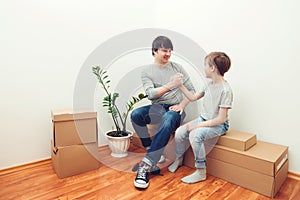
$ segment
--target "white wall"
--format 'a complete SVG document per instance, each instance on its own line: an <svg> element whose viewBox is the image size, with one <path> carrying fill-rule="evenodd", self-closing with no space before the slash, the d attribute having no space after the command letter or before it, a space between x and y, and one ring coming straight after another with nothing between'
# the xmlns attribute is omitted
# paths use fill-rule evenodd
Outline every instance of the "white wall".
<svg viewBox="0 0 300 200"><path fill-rule="evenodd" d="M169 0L161 1L155 0L142 2L137 0L125 1L98 1L94 0L82 1L61 0L63 1L36 0L26 1L0 1L0 21L1 27L0 42L0 66L1 70L0 79L0 90L1 94L0 105L0 169L50 157L51 122L50 109L72 107L74 86L79 71L85 60L94 49L108 39L125 31L141 28L159 28L172 30L185 35L199 44L206 52L218 50L227 52L232 59L232 67L226 77L233 87L235 96L234 103L234 108L231 113L231 128L254 133L262 140L289 146L290 171L300 173L300 160L296 152L300 152L298 132L297 128L300 97L299 93L300 85L297 81L299 71L300 56L297 55L300 45L300 26L298 8L300 4L297 0L261 1L257 0L233 1L209 0L195 1L174 1ZM122 73L126 73L125 66Z"/></svg>

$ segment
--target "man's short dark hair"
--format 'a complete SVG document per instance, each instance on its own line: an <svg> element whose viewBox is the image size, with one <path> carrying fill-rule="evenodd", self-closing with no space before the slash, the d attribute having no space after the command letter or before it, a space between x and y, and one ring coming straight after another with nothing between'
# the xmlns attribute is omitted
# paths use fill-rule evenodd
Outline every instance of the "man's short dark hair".
<svg viewBox="0 0 300 200"><path fill-rule="evenodd" d="M169 49L173 50L173 46L172 43L170 39L164 36L157 36L159 37L155 38L152 44L152 54L154 57L154 52L155 52L160 48Z"/></svg>

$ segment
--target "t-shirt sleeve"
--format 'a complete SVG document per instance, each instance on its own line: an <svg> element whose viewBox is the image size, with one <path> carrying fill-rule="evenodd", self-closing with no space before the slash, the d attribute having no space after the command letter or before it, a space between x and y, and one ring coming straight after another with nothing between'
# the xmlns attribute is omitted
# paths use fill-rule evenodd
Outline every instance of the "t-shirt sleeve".
<svg viewBox="0 0 300 200"><path fill-rule="evenodd" d="M223 92L221 96L221 100L220 105L219 107L223 108L227 108L231 109L232 108L233 98L233 94L231 90L227 90L223 91Z"/></svg>
<svg viewBox="0 0 300 200"><path fill-rule="evenodd" d="M142 84L143 82L143 87L145 91L145 92L148 96L148 99L153 99L158 98L158 94L156 88L155 90L154 85L151 79L148 74L147 74L145 70L143 70L141 74Z"/></svg>

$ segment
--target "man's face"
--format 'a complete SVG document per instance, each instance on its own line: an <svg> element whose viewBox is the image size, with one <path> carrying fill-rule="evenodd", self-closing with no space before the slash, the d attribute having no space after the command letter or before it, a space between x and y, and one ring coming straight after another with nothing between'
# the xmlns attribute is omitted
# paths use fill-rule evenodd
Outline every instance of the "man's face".
<svg viewBox="0 0 300 200"><path fill-rule="evenodd" d="M168 63L169 59L171 55L171 51L173 50L169 49L160 48L153 54L155 54L155 58L157 62L161 64L165 64Z"/></svg>

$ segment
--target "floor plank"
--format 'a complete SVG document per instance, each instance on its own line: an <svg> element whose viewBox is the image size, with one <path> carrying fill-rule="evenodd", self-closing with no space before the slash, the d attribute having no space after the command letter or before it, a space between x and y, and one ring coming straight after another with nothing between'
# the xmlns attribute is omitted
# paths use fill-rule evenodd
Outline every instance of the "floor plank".
<svg viewBox="0 0 300 200"><path fill-rule="evenodd" d="M208 175L206 181L194 184L186 184L180 181L181 178L193 172L195 170L185 166L180 168L174 173L168 172L167 167L171 162L167 160L164 164L160 165L163 176L157 176L150 175L150 184L148 188L144 190L138 190L132 185L136 174L130 168L144 156L145 150L130 145L129 155L125 158L114 158L110 156L110 150L106 147L100 147L99 152L102 164L99 169L63 179L58 179L52 167L51 159L43 160L38 162L0 171L0 200L17 199L55 199L59 200L80 199L114 199L174 199L206 199L211 200L218 199L237 200L235 199L266 200L270 198L264 196L212 176ZM300 181L288 178L283 185L274 199L300 199Z"/></svg>

